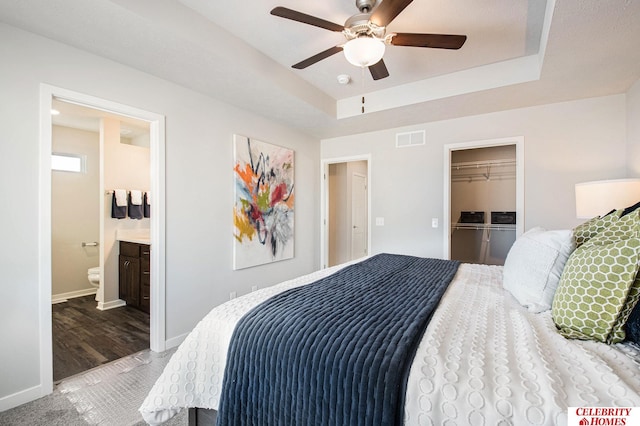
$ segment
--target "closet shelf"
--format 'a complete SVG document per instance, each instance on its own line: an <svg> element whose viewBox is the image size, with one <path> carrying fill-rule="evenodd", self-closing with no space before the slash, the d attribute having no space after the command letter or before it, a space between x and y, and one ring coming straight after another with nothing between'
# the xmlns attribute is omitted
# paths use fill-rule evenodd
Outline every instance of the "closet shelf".
<svg viewBox="0 0 640 426"><path fill-rule="evenodd" d="M466 181L470 183L474 181L489 181L492 179L502 180L503 179L514 179L516 174L515 168L516 164L516 160L512 159L504 159L502 160L493 160L470 162L460 162L451 164L451 182L458 182Z"/></svg>
<svg viewBox="0 0 640 426"><path fill-rule="evenodd" d="M515 179L515 172L510 172L498 172L472 173L460 174L452 175L451 180L453 182L461 182L484 181L509 179Z"/></svg>
<svg viewBox="0 0 640 426"><path fill-rule="evenodd" d="M452 231L459 230L494 230L507 231L516 230L516 224L482 224L456 223L451 225Z"/></svg>

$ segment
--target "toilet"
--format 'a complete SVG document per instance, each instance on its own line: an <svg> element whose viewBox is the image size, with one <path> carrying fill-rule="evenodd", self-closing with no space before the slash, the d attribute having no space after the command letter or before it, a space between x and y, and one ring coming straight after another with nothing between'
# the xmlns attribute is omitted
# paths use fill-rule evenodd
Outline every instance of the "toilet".
<svg viewBox="0 0 640 426"><path fill-rule="evenodd" d="M88 279L91 285L96 288L99 288L101 277L100 268L99 266L97 267L93 267L88 269Z"/></svg>

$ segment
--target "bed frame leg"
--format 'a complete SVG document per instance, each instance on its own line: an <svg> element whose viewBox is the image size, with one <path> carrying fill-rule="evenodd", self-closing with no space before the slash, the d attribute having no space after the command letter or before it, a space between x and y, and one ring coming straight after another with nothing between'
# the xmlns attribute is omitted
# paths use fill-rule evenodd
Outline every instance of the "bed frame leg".
<svg viewBox="0 0 640 426"><path fill-rule="evenodd" d="M189 408L188 413L188 426L211 426L216 425L217 411L212 409L194 408Z"/></svg>
<svg viewBox="0 0 640 426"><path fill-rule="evenodd" d="M188 426L198 426L197 412L195 408L189 408L188 411Z"/></svg>

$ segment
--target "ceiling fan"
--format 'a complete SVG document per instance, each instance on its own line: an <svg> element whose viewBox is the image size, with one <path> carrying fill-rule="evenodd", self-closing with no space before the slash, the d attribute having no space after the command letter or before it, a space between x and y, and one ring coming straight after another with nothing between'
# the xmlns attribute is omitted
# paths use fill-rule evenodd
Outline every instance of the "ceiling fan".
<svg viewBox="0 0 640 426"><path fill-rule="evenodd" d="M335 54L343 50L348 62L361 67L368 67L374 80L388 77L389 73L382 58L386 45L422 47L449 49L460 49L467 39L466 35L431 34L415 33L394 33L386 34L386 26L410 4L413 0L356 0L356 6L360 12L348 18L343 26L332 22L283 7L277 7L269 12L273 15L336 32L342 32L347 40L346 44L334 46L291 66L296 69L303 69Z"/></svg>

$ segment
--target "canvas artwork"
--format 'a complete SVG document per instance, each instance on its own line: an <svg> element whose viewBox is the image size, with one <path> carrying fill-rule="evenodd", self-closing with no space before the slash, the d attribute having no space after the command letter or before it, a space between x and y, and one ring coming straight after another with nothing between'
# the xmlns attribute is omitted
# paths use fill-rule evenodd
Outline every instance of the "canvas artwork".
<svg viewBox="0 0 640 426"><path fill-rule="evenodd" d="M234 269L240 269L286 259L293 258L294 251L294 154L292 150L234 134L234 145L235 161L234 168L235 190L234 217Z"/></svg>

